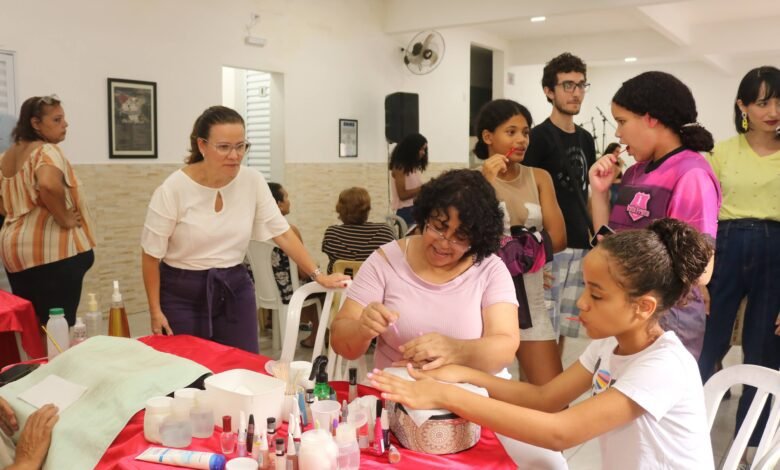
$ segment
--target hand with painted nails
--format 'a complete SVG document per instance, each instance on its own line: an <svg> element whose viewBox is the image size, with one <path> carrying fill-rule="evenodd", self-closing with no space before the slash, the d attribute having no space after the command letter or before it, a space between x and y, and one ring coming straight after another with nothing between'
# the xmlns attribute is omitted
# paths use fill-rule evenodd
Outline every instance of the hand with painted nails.
<svg viewBox="0 0 780 470"><path fill-rule="evenodd" d="M334 273L327 275L321 274L316 277L316 282L322 286L328 288L344 288L348 286L351 280L350 276L338 273Z"/></svg>
<svg viewBox="0 0 780 470"><path fill-rule="evenodd" d="M399 317L398 313L390 310L382 304L378 302L374 302L367 305L363 310L359 320L361 329L371 336L371 338L379 336L387 330Z"/></svg>
<svg viewBox="0 0 780 470"><path fill-rule="evenodd" d="M415 409L435 409L444 407L443 391L448 385L432 379L425 374L408 365L407 369L414 381L410 381L376 369L368 377L373 387L382 392L381 398L403 404L407 407Z"/></svg>
<svg viewBox="0 0 780 470"><path fill-rule="evenodd" d="M404 361L420 365L423 370L431 370L447 364L460 363L461 344L458 340L436 333L430 333L414 339L400 346L399 349L402 352Z"/></svg>
<svg viewBox="0 0 780 470"><path fill-rule="evenodd" d="M499 154L495 154L485 161L482 167L482 174L489 182L493 182L497 178L498 174L505 173L508 167L509 159L507 156Z"/></svg>

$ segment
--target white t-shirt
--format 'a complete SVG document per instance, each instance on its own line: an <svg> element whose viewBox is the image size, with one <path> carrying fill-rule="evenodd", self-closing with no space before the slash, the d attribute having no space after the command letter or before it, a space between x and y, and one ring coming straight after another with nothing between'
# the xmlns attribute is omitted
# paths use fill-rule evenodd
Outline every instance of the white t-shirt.
<svg viewBox="0 0 780 470"><path fill-rule="evenodd" d="M654 470L658 469L703 470L713 469L714 465L701 381L696 362L673 331L665 333L646 349L638 353L626 356L616 355L617 340L613 337L592 342L579 359L583 366L593 373L592 389L594 395L613 387L643 408L647 413L622 427L601 435L602 468L610 469Z"/></svg>
<svg viewBox="0 0 780 470"><path fill-rule="evenodd" d="M200 185L181 170L174 172L155 190L149 205L141 239L142 248L149 255L162 260L167 264L179 269L200 270L231 267L240 264L244 259L250 239L267 240L282 234L289 229L289 224L281 213L262 174L251 168L241 167L236 177L228 184L220 188L211 188ZM214 211L217 193L222 194L223 206L221 212Z"/></svg>

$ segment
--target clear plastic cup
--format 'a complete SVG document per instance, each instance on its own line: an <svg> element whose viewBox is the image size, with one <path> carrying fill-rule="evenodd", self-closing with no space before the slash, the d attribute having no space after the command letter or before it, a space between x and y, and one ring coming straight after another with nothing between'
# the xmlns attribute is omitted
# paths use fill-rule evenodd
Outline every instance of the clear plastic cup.
<svg viewBox="0 0 780 470"><path fill-rule="evenodd" d="M338 420L340 416L341 405L338 401L332 400L323 400L315 402L311 405L312 419L318 423L320 429L325 429L332 433L332 424L334 419Z"/></svg>

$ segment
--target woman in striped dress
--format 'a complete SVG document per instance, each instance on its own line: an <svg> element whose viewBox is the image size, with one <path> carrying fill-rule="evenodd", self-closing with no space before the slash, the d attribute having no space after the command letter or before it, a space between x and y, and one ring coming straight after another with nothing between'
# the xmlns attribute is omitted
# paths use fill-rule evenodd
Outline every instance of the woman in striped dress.
<svg viewBox="0 0 780 470"><path fill-rule="evenodd" d="M95 244L91 221L80 183L73 169L57 144L64 141L68 125L59 99L54 95L28 98L21 107L19 120L12 133L13 144L0 158L0 210L6 217L0 233L0 253L14 294L31 301L42 325L48 322L49 308L62 307L69 325L74 324L82 288L83 278L94 262L93 248Z"/></svg>

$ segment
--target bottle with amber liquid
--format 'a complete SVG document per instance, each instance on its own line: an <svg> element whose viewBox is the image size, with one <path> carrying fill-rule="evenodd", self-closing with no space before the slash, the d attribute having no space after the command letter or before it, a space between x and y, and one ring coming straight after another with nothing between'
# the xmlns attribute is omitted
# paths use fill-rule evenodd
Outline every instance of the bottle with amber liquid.
<svg viewBox="0 0 780 470"><path fill-rule="evenodd" d="M125 337L129 338L130 334L128 320L121 293L119 291L119 282L115 280L113 283L113 288L112 301L109 316L108 334L111 336Z"/></svg>

